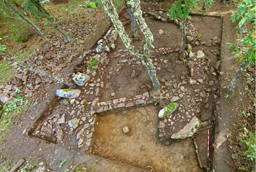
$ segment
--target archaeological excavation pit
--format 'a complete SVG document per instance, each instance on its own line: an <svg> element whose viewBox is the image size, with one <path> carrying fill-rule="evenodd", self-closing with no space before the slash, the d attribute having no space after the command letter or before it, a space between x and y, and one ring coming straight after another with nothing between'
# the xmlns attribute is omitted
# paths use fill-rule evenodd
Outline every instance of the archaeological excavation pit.
<svg viewBox="0 0 256 172"><path fill-rule="evenodd" d="M153 19L152 13L145 12L145 19L154 36L154 43L155 49L151 51L151 57L159 80L161 84L161 89L164 98L160 102L154 101L149 97L152 84L147 71L141 60L129 53L125 48L120 38L115 41L115 48L109 52L103 51L96 53L97 43L92 50L83 53L83 62L74 68L74 73L80 72L85 73L90 59L96 56L100 61L98 68L90 75L90 79L84 86L75 88L82 90L78 98L70 99L56 98L50 107L42 113L28 133L31 136L43 139L80 152L91 153L119 162L148 170L163 171L202 171L211 166L207 157L207 129L209 128L212 143L214 128L214 115L215 105L218 100L219 74L221 56L220 52L222 19L218 17L203 16L193 15L191 20L186 21L187 35L196 38L199 33L203 36L200 40L186 41L184 54L179 52L179 48L181 41L181 30L176 24ZM172 137L180 131L191 121L196 118L200 120L202 125L193 136L185 139L177 139ZM159 119L157 112L171 102L175 102L180 105L172 115ZM113 105L107 103L130 99L129 98L144 97ZM123 23L127 23L128 19L126 14L122 14ZM133 40L135 46L141 46L141 41ZM123 130L126 125L130 131L124 135ZM130 25L126 24L127 33L131 33ZM191 52L187 51L188 43L192 46Z"/></svg>

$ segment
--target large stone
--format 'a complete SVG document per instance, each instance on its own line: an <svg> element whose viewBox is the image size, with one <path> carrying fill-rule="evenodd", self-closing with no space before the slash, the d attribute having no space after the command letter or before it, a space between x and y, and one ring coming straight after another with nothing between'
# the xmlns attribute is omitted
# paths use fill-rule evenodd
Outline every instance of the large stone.
<svg viewBox="0 0 256 172"><path fill-rule="evenodd" d="M68 124L70 127L75 129L79 126L79 122L80 120L76 118L74 118L68 122Z"/></svg>
<svg viewBox="0 0 256 172"><path fill-rule="evenodd" d="M78 72L73 78L73 81L79 86L83 86L90 78L91 77L86 74Z"/></svg>
<svg viewBox="0 0 256 172"><path fill-rule="evenodd" d="M62 97L65 98L74 98L79 97L79 96L81 92L81 90L77 89L57 89L56 92L56 96Z"/></svg>
<svg viewBox="0 0 256 172"><path fill-rule="evenodd" d="M179 105L180 104L175 103L171 103L165 107L164 108L160 110L158 114L159 118L163 118L168 115L170 115L176 110Z"/></svg>
<svg viewBox="0 0 256 172"><path fill-rule="evenodd" d="M173 134L171 137L173 139L184 139L188 137L190 137L200 128L202 123L198 118L194 116L188 124L182 129L178 132Z"/></svg>

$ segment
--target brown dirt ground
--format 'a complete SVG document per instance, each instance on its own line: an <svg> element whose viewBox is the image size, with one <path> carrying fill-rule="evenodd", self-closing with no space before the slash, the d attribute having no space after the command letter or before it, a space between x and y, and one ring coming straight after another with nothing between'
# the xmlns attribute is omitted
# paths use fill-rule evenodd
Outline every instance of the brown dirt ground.
<svg viewBox="0 0 256 172"><path fill-rule="evenodd" d="M16 163L18 159L22 157L30 162L34 162L37 164L42 161L46 162L48 169L55 171L63 171L71 165L76 165L87 161L86 165L90 168L97 166L100 171L107 168L110 169L121 170L122 166L120 167L116 164L111 166L99 157L96 157L91 155L85 156L75 150L69 150L57 144L50 144L39 139L31 138L21 134L24 130L33 124L33 120L29 116L45 109L53 98L55 88L63 87L63 85L58 84L54 84L49 93L51 96L43 100L29 111L22 115L16 116L13 120L13 126L9 132L5 132L5 136L1 131L1 153L0 162L2 170L7 170ZM220 139L224 141L215 140L217 147L220 147L219 152L215 150L218 158L222 160L223 164L213 164L217 171L233 171L227 165L232 164L232 159L230 159L229 154L226 148L227 146L226 138L222 137L228 132L229 127L238 119L238 114L232 112L235 110L245 109L245 105L252 103L246 99L246 94L244 91L242 81L239 81L235 93L237 93L228 100L224 99L225 95L225 89L222 89L220 93L222 100L220 104L219 110L221 121L216 125L220 125L216 133L217 136L221 131L221 135ZM138 67L136 70L143 79L140 83L138 78L131 82L125 78L129 78L132 70L127 67L123 67L120 71L120 73L125 73L125 75L114 78L110 81L115 85L109 90L105 90L101 96L102 101L109 100L111 92L115 92L118 97L129 97L148 90L148 88L142 88L143 83L151 84L144 67ZM171 26L163 24L160 28L166 31L166 35L161 36L156 34L159 28L156 24L155 27L155 31L153 31L156 41L154 44L156 48L172 46L180 44L180 36L181 34L176 26ZM228 84L228 79L232 78L234 72L237 66L234 58L229 62L225 63L221 67L224 74L221 78L220 84L222 88ZM218 14L224 14L231 9L235 9L235 5L224 5L218 2L216 2L212 9L208 11L209 13L214 12ZM223 41L222 52L226 55L230 54L229 50L226 49L226 42L234 42L234 32L230 32ZM34 47L40 38L34 35L31 40L27 43L29 48L33 51ZM74 14L67 22L74 23L71 29L75 28L79 21L75 18L81 18L81 14L77 16ZM165 3L149 5L151 8L168 9L169 1L166 6ZM138 165L138 162L133 162L127 159L124 161L129 161L131 165L142 167L148 166L148 162L140 161L144 163ZM233 31L233 27L226 17L224 20L225 29ZM9 50L18 48L22 45L9 43L5 42ZM62 168L58 168L59 163L68 157L68 161ZM128 85L130 84L128 91L124 95L123 85ZM208 31L202 28L197 27L199 31L207 35ZM202 20L194 20L194 24L206 23ZM172 38L172 44L167 39L162 39L168 36ZM225 114L230 114L231 118L226 118ZM166 77L169 76L162 73L161 76ZM110 62L110 65L114 66L114 62ZM210 28L214 31L219 32L214 28ZM100 122L104 121L102 117L99 121ZM95 13L94 17L97 17L98 13ZM214 26L219 27L218 22ZM119 116L116 114L112 114L112 116ZM63 22L66 21L64 15ZM75 30L71 33L75 35ZM182 70L182 68L177 68L177 70ZM82 15L88 15L88 12ZM121 45L120 41L117 45ZM26 49L23 51L31 51ZM137 88L141 88L138 92ZM238 101L241 99L246 101ZM122 158L117 155L120 160ZM128 172L130 167L127 167ZM162 170L160 166L158 169ZM85 25L88 23L82 23ZM103 124L101 127L105 127ZM190 139L188 142L192 142ZM221 162L220 160L215 162ZM101 10L101 15L103 15Z"/></svg>

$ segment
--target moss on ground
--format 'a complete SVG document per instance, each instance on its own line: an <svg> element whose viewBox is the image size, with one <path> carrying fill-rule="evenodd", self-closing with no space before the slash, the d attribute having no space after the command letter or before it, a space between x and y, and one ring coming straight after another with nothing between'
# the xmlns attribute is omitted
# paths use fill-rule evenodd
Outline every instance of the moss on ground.
<svg viewBox="0 0 256 172"><path fill-rule="evenodd" d="M90 60L90 61L88 65L88 69L91 70L92 70L93 66L95 66L98 62L98 58L94 57Z"/></svg>

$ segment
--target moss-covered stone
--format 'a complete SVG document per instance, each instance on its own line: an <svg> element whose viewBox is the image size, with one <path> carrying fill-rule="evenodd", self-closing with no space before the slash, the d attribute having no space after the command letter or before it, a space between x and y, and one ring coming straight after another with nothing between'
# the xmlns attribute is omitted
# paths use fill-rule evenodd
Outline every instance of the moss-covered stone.
<svg viewBox="0 0 256 172"><path fill-rule="evenodd" d="M168 115L172 114L177 108L179 106L178 103L171 103L169 104L161 110L160 109L159 115L158 113L159 118L163 118Z"/></svg>
<svg viewBox="0 0 256 172"><path fill-rule="evenodd" d="M97 65L98 63L98 58L94 57L90 60L90 61L88 65L88 69L91 70L93 70L93 67Z"/></svg>
<svg viewBox="0 0 256 172"><path fill-rule="evenodd" d="M197 36L197 40L201 40L202 35L199 33Z"/></svg>

